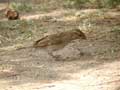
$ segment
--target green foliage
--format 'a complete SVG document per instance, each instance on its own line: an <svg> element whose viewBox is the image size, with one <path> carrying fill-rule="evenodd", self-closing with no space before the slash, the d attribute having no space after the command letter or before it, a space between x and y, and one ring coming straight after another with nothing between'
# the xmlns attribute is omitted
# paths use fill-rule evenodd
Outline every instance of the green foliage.
<svg viewBox="0 0 120 90"><path fill-rule="evenodd" d="M26 32L30 30L31 32L31 28L32 28L34 24L30 21L22 20L16 20L14 21L0 21L0 30L3 31L16 31L20 33L22 33Z"/></svg>
<svg viewBox="0 0 120 90"><path fill-rule="evenodd" d="M28 12L32 10L32 5L31 4L23 3L13 3L15 2L11 3L10 7L13 9L17 10L18 11Z"/></svg>
<svg viewBox="0 0 120 90"><path fill-rule="evenodd" d="M102 7L113 8L117 6L118 5L120 5L120 0L67 0L69 4L69 5L77 7L82 7L80 6L86 7L86 5L90 5L93 7L97 7L101 8ZM90 6L88 6L88 7L89 7Z"/></svg>
<svg viewBox="0 0 120 90"><path fill-rule="evenodd" d="M120 37L120 27L114 27L111 31L111 33L115 33L119 35Z"/></svg>
<svg viewBox="0 0 120 90"><path fill-rule="evenodd" d="M9 44L11 44L15 42L20 42L18 41L22 42L24 40L31 40L33 36L34 32L33 34L34 25L36 28L36 24L31 20L28 21L24 20L15 20L13 21L0 21L0 36L1 36L7 40L10 40ZM3 41L3 43L4 43L9 41Z"/></svg>
<svg viewBox="0 0 120 90"><path fill-rule="evenodd" d="M90 0L67 0L67 2L69 6L82 7L82 5L89 1Z"/></svg>
<svg viewBox="0 0 120 90"><path fill-rule="evenodd" d="M104 0L104 6L107 7L113 8L117 6L118 5L120 5L120 0Z"/></svg>

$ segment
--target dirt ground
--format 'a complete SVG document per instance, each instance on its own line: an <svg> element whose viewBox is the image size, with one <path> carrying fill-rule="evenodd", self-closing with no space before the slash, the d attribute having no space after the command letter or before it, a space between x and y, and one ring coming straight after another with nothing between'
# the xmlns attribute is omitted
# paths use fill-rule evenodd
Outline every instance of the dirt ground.
<svg viewBox="0 0 120 90"><path fill-rule="evenodd" d="M8 21L4 18L0 20L1 27L0 39L1 43L0 52L0 90L89 90L120 90L120 65L119 67L120 61L120 12L113 10L100 10L96 9L76 10L72 9L66 10L61 9L48 12L41 12L31 15L26 14L21 16L21 20L15 21ZM53 49L58 47L56 46L49 46L45 48L29 48L31 46L34 41L47 34L56 33L73 29L78 28L84 32L87 38L86 40L78 39L72 41L63 47L59 49ZM21 39L28 33L27 29L31 30L32 35L26 39ZM23 21L27 21L24 23L20 23L16 29L10 27L15 23L19 24L19 21ZM26 22L31 22L35 23L32 26L27 24L25 27L23 27ZM28 48L18 49L25 46ZM2 22L5 25L7 26L2 26ZM25 29L27 31L21 31ZM8 27L11 29L9 31Z"/></svg>

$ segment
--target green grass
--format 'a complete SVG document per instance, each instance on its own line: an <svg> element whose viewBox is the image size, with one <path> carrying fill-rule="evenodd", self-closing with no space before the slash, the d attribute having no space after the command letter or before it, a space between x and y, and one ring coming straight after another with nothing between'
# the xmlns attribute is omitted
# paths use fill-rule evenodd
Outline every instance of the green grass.
<svg viewBox="0 0 120 90"><path fill-rule="evenodd" d="M28 3L14 3L14 2L10 4L10 6L11 8L16 10L19 11L26 12L30 12L33 8L32 4Z"/></svg>
<svg viewBox="0 0 120 90"><path fill-rule="evenodd" d="M96 7L99 8L114 8L119 5L120 5L120 0L67 0L67 1L69 4L68 5L74 6L78 8L81 7L86 7L87 4L88 6L89 8L89 5L96 8Z"/></svg>

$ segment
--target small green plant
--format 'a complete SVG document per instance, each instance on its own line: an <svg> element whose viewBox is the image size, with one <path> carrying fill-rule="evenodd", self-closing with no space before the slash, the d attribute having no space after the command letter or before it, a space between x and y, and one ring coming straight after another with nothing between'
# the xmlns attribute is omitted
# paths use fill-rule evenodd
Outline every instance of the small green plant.
<svg viewBox="0 0 120 90"><path fill-rule="evenodd" d="M113 33L119 34L120 36L120 27L115 27L110 31Z"/></svg>
<svg viewBox="0 0 120 90"><path fill-rule="evenodd" d="M23 3L14 3L14 2L10 4L10 6L13 10L14 9L18 11L21 11L28 12L32 10L32 5L31 4Z"/></svg>
<svg viewBox="0 0 120 90"><path fill-rule="evenodd" d="M120 5L120 0L68 0L66 1L70 4L69 5L77 7L82 7L80 6L86 7L86 5L88 5L95 7L102 8L106 7L107 8L114 8L118 5ZM88 6L88 7L89 7L90 6Z"/></svg>
<svg viewBox="0 0 120 90"><path fill-rule="evenodd" d="M117 6L118 5L120 5L120 0L104 0L104 6L109 8L113 8Z"/></svg>
<svg viewBox="0 0 120 90"><path fill-rule="evenodd" d="M82 7L82 5L86 3L87 2L89 2L89 0L67 0L67 2L69 5L69 6Z"/></svg>

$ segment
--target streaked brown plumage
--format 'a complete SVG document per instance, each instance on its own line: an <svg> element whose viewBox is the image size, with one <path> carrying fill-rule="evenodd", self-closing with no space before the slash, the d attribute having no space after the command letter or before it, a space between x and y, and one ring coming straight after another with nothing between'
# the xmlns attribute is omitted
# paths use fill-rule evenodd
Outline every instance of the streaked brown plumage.
<svg viewBox="0 0 120 90"><path fill-rule="evenodd" d="M73 40L78 39L86 39L86 37L84 33L78 29L74 29L76 30L72 30L58 33L54 34L48 35L36 41L33 46L36 47L44 47L53 45L57 45L65 43L68 43Z"/></svg>
<svg viewBox="0 0 120 90"><path fill-rule="evenodd" d="M34 44L33 45L29 45L25 47L18 48L18 49L33 48L44 48L48 46L54 46L63 47L69 43L73 40L80 39L87 39L84 33L78 29L75 29L73 30L61 32L54 34L47 35L34 42Z"/></svg>

